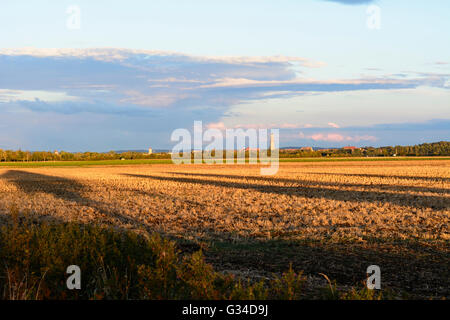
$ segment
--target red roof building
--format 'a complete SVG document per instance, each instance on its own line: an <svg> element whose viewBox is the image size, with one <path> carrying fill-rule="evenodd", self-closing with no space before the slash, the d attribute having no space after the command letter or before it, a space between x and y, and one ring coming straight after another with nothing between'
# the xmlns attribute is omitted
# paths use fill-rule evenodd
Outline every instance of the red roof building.
<svg viewBox="0 0 450 320"><path fill-rule="evenodd" d="M342 148L345 150L359 150L360 148L353 146L346 146Z"/></svg>

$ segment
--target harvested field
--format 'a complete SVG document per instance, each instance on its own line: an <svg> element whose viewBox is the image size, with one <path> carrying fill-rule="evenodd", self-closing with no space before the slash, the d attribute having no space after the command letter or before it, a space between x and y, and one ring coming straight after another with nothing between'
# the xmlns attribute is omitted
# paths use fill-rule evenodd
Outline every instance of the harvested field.
<svg viewBox="0 0 450 320"><path fill-rule="evenodd" d="M282 163L277 176L261 176L257 165L147 165L69 168L0 168L0 214L6 220L12 206L22 213L41 220L75 221L103 224L144 233L156 232L177 240L182 250L192 251L202 247L208 260L219 270L252 277L267 277L286 270L291 262L295 270L302 270L314 280L320 273L324 273L341 285L354 285L363 280L368 265L379 265L382 273L382 285L412 297L449 297L450 233L450 160L433 161L362 162Z"/></svg>

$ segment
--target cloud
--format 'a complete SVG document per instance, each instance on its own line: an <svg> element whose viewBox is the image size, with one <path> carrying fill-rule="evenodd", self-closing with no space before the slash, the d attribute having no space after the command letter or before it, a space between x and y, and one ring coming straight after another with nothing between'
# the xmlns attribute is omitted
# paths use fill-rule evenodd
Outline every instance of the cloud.
<svg viewBox="0 0 450 320"><path fill-rule="evenodd" d="M380 124L369 126L352 126L342 127L338 129L327 127L320 127L316 126L309 128L304 128L299 132L296 130L280 130L280 139L283 146L304 146L327 147L341 147L347 145L363 146L412 145L427 142L448 141L450 125L450 119L436 119L431 121L417 122L391 123Z"/></svg>
<svg viewBox="0 0 450 320"><path fill-rule="evenodd" d="M0 89L33 92L41 91L56 92L86 101L100 100L108 104L131 104L150 107L189 107L202 105L213 106L227 106L243 99L261 97L270 90L248 90L248 92L225 92L220 88L206 88L223 79L248 79L252 81L282 81L294 79L301 68L320 67L321 63L298 57L275 56L271 57L230 57L194 56L170 52L120 49L4 49L0 50ZM51 100L43 96L35 97L50 104ZM2 103L6 99L3 92Z"/></svg>
<svg viewBox="0 0 450 320"><path fill-rule="evenodd" d="M130 90L123 93L127 96L119 101L122 103L128 103L136 105L146 106L151 107L167 107L172 105L178 101L182 100L184 98L189 97L189 95L177 94L179 95L173 94L170 92L156 92L151 95L147 95L141 92L134 90Z"/></svg>
<svg viewBox="0 0 450 320"><path fill-rule="evenodd" d="M271 124L263 123L247 123L231 125L227 125L222 121L218 122L215 122L209 123L205 126L209 129L217 129L221 130L232 129L239 129L237 128L244 129L297 129L302 127L301 125L292 123L269 123Z"/></svg>
<svg viewBox="0 0 450 320"><path fill-rule="evenodd" d="M418 85L425 79L414 79L408 80L384 77L380 78L371 77L364 79L347 79L319 80L298 78L287 80L257 80L245 78L230 78L218 79L213 83L201 85L200 88L262 88L267 90L279 87L283 87L284 90L288 89L302 91L340 91L366 89L405 87L413 87ZM432 79L427 79L427 81L442 79L434 74L423 74L423 76L428 76ZM446 73L441 76L448 76Z"/></svg>
<svg viewBox="0 0 450 320"><path fill-rule="evenodd" d="M395 89L413 88L424 85L445 87L446 74L420 74L408 78L391 76L373 77L354 79L337 79L319 80L303 77L304 71L310 68L324 66L323 63L300 57L277 56L269 57L232 57L198 56L162 51L115 49L0 49L0 96L0 104L14 100L31 101L21 105L32 108L36 112L46 112L46 107L53 112L67 112L70 105L74 106L74 110L96 112L95 106L137 107L158 108L172 108L189 111L193 108L205 107L223 109L250 100L261 100L268 97L280 98L317 92L333 92L359 90ZM65 108L57 107L64 101L75 101L79 104L65 104ZM30 107L36 97L39 101L35 107ZM97 112L104 113L106 108L100 107ZM90 107L79 107L83 102Z"/></svg>
<svg viewBox="0 0 450 320"><path fill-rule="evenodd" d="M210 127L215 127L222 130L231 122L231 128L279 128L281 132L291 133L300 129L305 132L304 140L309 144L372 142L374 137L380 138L377 142L390 140L394 131L406 142L424 132L435 132L437 137L448 134L448 130L427 129L411 131L407 128L403 129L356 128L342 127L345 121L338 117L327 119L299 117L298 111L307 116L308 104L298 106L303 110L292 111L282 105L288 98L297 96L301 99L335 92L360 91L365 95L376 95L375 90L383 90L383 96L389 90L395 94L407 88L413 89L423 86L442 88L438 93L444 97L447 93L449 73L430 73L406 72L407 78L390 74L373 77L364 77L345 79L314 79L306 76L310 68L317 67L325 68L325 64L300 57L230 57L196 56L173 52L117 49L32 49L0 49L0 125L5 132L9 132L17 138L17 142L4 143L12 148L27 147L19 141L26 141L35 149L50 148L108 150L110 145L129 149L135 142L140 149L150 143L155 147L164 148L170 147L170 131L177 128L189 128L195 120L201 120ZM252 117L249 109L234 111L243 115L232 119L232 106L254 103L261 117ZM334 101L324 103L329 113L335 105ZM79 128L83 128L83 135L77 140ZM265 107L274 110L267 113L262 112ZM278 101L276 106L271 106L270 101ZM293 143L297 144L300 139L297 135Z"/></svg>
<svg viewBox="0 0 450 320"><path fill-rule="evenodd" d="M450 119L433 119L428 121L418 122L407 122L397 123L377 124L372 126L368 126L363 129L370 132L386 132L393 133L391 132L412 131L418 131L416 132L431 130L435 130L445 132L450 130ZM345 127L350 130L361 128L359 127Z"/></svg>
<svg viewBox="0 0 450 320"><path fill-rule="evenodd" d="M206 128L209 129L217 129L222 131L227 129L226 124L225 126L224 122L218 122L216 123L210 123L206 125Z"/></svg>
<svg viewBox="0 0 450 320"><path fill-rule="evenodd" d="M368 135L353 135L355 136L336 133L314 133L310 135L306 135L302 132L300 132L299 137L299 138L306 139L310 139L314 141L339 142L337 143L346 142L352 142L369 141L374 142L378 139L374 136Z"/></svg>
<svg viewBox="0 0 450 320"><path fill-rule="evenodd" d="M11 101L7 103L0 103L0 110L10 112L17 112L25 110L40 113L58 113L68 115L72 115L82 113L94 113L106 115L116 115L139 116L154 116L161 113L156 110L132 105L119 105L96 101L90 102L85 101L81 102L77 101L43 101L39 99L32 100L23 100Z"/></svg>
<svg viewBox="0 0 450 320"><path fill-rule="evenodd" d="M297 62L309 67L316 67L325 66L324 62L314 61L301 57L285 56L281 55L273 56L198 56L175 52L158 50L141 50L114 48L95 48L81 49L59 48L36 48L30 47L28 48L8 48L0 49L0 55L13 56L24 56L46 58L66 58L93 59L106 62L130 62L137 58L141 62L149 61L153 58L165 57L169 60L179 60L214 63L242 64L265 63L286 63Z"/></svg>
<svg viewBox="0 0 450 320"><path fill-rule="evenodd" d="M79 98L67 95L65 92L39 91L40 90L18 90L0 89L0 102L3 102L26 101L45 100L51 102L71 101L75 101Z"/></svg>
<svg viewBox="0 0 450 320"><path fill-rule="evenodd" d="M340 128L340 126L335 123L331 122L330 122L327 124L331 127L336 128Z"/></svg>

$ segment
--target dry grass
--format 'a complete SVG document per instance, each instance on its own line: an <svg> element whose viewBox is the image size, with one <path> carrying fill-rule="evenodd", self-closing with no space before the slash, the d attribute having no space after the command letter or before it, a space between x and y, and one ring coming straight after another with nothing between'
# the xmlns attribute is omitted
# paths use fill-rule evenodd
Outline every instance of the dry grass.
<svg viewBox="0 0 450 320"><path fill-rule="evenodd" d="M259 166L162 165L79 168L0 169L0 210L3 215L7 215L11 206L16 206L20 212L44 220L95 222L145 233L154 231L178 240L189 250L191 245L203 247L207 258L219 269L233 273L250 273L262 277L285 270L291 261L296 270L301 269L315 277L320 271L343 284L354 284L365 277L365 268L371 264L380 264L384 284L414 295L449 296L449 290L450 190L450 161L307 163L281 163L278 175L271 177L259 176Z"/></svg>

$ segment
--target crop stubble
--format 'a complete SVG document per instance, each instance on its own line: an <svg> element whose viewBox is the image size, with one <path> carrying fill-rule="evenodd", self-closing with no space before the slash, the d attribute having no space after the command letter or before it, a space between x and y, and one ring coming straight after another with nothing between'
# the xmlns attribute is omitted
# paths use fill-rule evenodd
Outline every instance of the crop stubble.
<svg viewBox="0 0 450 320"><path fill-rule="evenodd" d="M204 248L207 257L218 269L264 275L285 270L289 263L309 274L325 273L344 284L351 284L364 278L368 264L377 264L381 266L384 283L394 288L420 295L448 296L449 280L450 161L394 162L290 163L282 163L276 176L260 176L258 165L151 165L69 168L0 169L0 213L6 218L13 206L21 212L40 220L77 221L110 225L117 228L134 230L141 233L156 232Z"/></svg>

